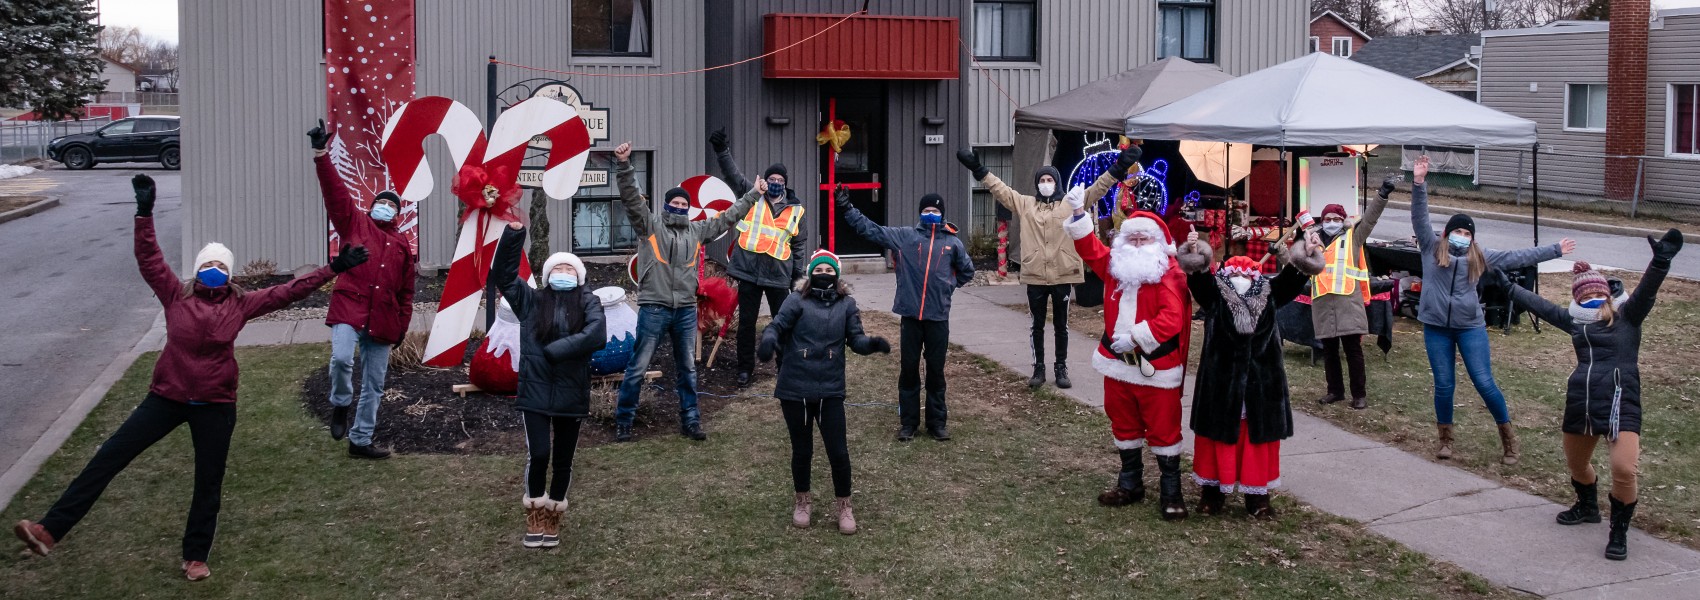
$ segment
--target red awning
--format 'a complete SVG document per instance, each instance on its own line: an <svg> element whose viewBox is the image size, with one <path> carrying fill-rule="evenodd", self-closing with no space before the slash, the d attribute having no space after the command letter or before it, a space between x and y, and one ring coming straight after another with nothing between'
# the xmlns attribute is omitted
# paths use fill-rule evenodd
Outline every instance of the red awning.
<svg viewBox="0 0 1700 600"><path fill-rule="evenodd" d="M795 47L764 59L763 74L765 78L881 79L956 79L960 77L959 21L955 18L887 16L858 16ZM768 14L763 16L764 52L771 52L807 38L843 19L842 15L808 14Z"/></svg>

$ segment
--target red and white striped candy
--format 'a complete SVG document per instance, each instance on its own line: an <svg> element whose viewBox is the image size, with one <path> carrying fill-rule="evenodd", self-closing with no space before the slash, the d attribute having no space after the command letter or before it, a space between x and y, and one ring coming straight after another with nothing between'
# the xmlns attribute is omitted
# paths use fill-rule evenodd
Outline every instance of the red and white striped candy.
<svg viewBox="0 0 1700 600"><path fill-rule="evenodd" d="M689 220L694 221L707 220L732 207L736 198L732 189L721 179L705 174L686 179L680 186L689 193L690 201Z"/></svg>
<svg viewBox="0 0 1700 600"><path fill-rule="evenodd" d="M400 196L406 200L417 202L427 198L434 184L429 165L425 159L424 140L431 135L439 135L446 142L457 172L471 158L483 159L487 142L481 121L467 106L448 98L439 96L425 96L402 104L386 123L380 142L380 154Z"/></svg>
<svg viewBox="0 0 1700 600"><path fill-rule="evenodd" d="M507 109L494 124L483 160L487 169L502 170L509 173L517 173L532 139L541 135L550 141L549 151L543 173L542 188L550 198L569 199L578 189L591 145L588 128L572 106L555 99L538 97L522 101Z"/></svg>

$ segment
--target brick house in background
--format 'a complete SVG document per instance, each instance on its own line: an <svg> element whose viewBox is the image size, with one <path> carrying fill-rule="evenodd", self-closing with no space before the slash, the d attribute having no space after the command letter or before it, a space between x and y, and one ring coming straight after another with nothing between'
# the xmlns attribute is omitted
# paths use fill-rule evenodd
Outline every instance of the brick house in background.
<svg viewBox="0 0 1700 600"><path fill-rule="evenodd" d="M1362 31L1331 10L1325 10L1312 15L1309 26L1309 52L1325 52L1344 58L1349 58L1373 39Z"/></svg>

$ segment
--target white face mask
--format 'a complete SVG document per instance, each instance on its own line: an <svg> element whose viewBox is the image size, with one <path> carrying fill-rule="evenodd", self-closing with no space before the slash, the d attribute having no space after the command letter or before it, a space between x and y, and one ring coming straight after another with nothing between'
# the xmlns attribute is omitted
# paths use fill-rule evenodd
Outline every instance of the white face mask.
<svg viewBox="0 0 1700 600"><path fill-rule="evenodd" d="M1037 189L1040 195L1046 197L1053 196L1056 190L1056 187L1054 183L1037 183Z"/></svg>
<svg viewBox="0 0 1700 600"><path fill-rule="evenodd" d="M1250 289L1253 283L1253 282L1249 277L1236 276L1229 279L1236 292L1242 295L1246 294Z"/></svg>
<svg viewBox="0 0 1700 600"><path fill-rule="evenodd" d="M1344 228L1344 223L1338 222L1324 222L1322 225L1322 229L1326 234L1331 236L1338 235Z"/></svg>

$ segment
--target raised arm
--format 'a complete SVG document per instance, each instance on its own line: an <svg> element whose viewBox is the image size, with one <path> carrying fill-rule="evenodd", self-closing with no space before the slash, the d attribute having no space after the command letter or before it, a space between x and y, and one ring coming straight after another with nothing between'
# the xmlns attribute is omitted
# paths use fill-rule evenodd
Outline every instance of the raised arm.
<svg viewBox="0 0 1700 600"><path fill-rule="evenodd" d="M319 154L314 157L315 168L327 216L336 230L346 242L353 244L362 244L374 237L371 230L376 225L369 219L358 218L360 214L355 201L341 181L328 154Z"/></svg>
<svg viewBox="0 0 1700 600"><path fill-rule="evenodd" d="M984 186L994 199L1012 213L1019 215L1023 214L1024 207L1030 206L1037 201L1032 197L1020 194L992 174L983 165L975 153L969 149L962 149L957 154L957 158L962 165L971 172L972 176Z"/></svg>
<svg viewBox="0 0 1700 600"><path fill-rule="evenodd" d="M881 247L893 250L898 250L898 244L890 228L881 226L871 221L850 203L848 191L841 189L836 193L836 204L838 212L857 234Z"/></svg>
<svg viewBox="0 0 1700 600"><path fill-rule="evenodd" d="M1214 276L1206 272L1190 273L1186 276L1187 285L1194 301L1198 303L1200 307L1206 310L1212 310L1221 300L1221 293Z"/></svg>
<svg viewBox="0 0 1700 600"><path fill-rule="evenodd" d="M649 236L652 225L652 215L646 198L642 195L635 182L635 167L629 162L630 152L630 142L625 142L618 146L615 151L617 160L615 169L617 182L620 192L620 201L628 215L628 221L637 237Z"/></svg>
<svg viewBox="0 0 1700 600"><path fill-rule="evenodd" d="M1312 276L1300 272L1298 268L1290 264L1283 268L1275 277L1268 279L1271 286L1271 302L1278 308L1291 302L1303 293L1305 286Z"/></svg>
<svg viewBox="0 0 1700 600"><path fill-rule="evenodd" d="M508 302L515 315L522 319L529 314L529 304L534 290L522 279L518 277L527 230L517 222L511 222L503 232L493 259L489 276L496 284L502 295Z"/></svg>
<svg viewBox="0 0 1700 600"><path fill-rule="evenodd" d="M363 247L353 247L342 252L333 263L283 284L247 293L241 296L241 305L243 310L244 320L250 320L280 309L305 298L329 281L339 272L365 261L367 253ZM357 254L358 260L353 259Z"/></svg>
<svg viewBox="0 0 1700 600"><path fill-rule="evenodd" d="M1429 161L1427 156L1421 156L1413 163L1413 180L1411 190L1410 210L1414 235L1420 250L1426 254L1438 240L1433 228L1427 204L1426 177Z"/></svg>
<svg viewBox="0 0 1700 600"><path fill-rule="evenodd" d="M546 359L552 363L559 363L576 359L584 359L604 347L607 342L604 310L594 295L586 292L584 310L585 322L583 327L577 332L566 335L545 345L543 352Z"/></svg>
<svg viewBox="0 0 1700 600"><path fill-rule="evenodd" d="M134 253L141 274L162 305L168 306L176 300L181 292L181 282L165 260L157 241L152 213L155 199L155 188L153 180L145 175L137 174L132 180L137 206L134 236Z"/></svg>
<svg viewBox="0 0 1700 600"><path fill-rule="evenodd" d="M718 164L725 182L730 186L735 194L741 196L751 188L752 184L741 171L730 150L724 131L720 130L710 134L710 142L715 153Z"/></svg>
<svg viewBox="0 0 1700 600"><path fill-rule="evenodd" d="M1483 281L1487 286L1505 289L1514 303L1567 333L1575 333L1574 321L1566 309L1523 287L1513 284L1503 270L1491 269L1483 273Z"/></svg>
<svg viewBox="0 0 1700 600"><path fill-rule="evenodd" d="M1641 324L1649 314L1655 304L1657 293L1667 275L1673 258L1680 250L1684 241L1681 232L1675 229L1669 229L1662 239L1655 240L1649 235L1648 240L1654 256L1636 288L1630 295L1622 310L1624 318L1637 325Z"/></svg>
<svg viewBox="0 0 1700 600"><path fill-rule="evenodd" d="M1489 268L1518 269L1535 265L1545 261L1559 258L1565 254L1562 249L1565 244L1575 244L1567 240L1557 244L1507 251L1493 250L1489 249L1484 252Z"/></svg>
<svg viewBox="0 0 1700 600"><path fill-rule="evenodd" d="M727 210L721 212L712 218L702 221L694 222L690 225L697 240L706 241L716 238L745 216L765 192L766 185L764 180L761 184L750 188Z"/></svg>
<svg viewBox="0 0 1700 600"><path fill-rule="evenodd" d="M1141 148L1136 145L1132 145L1120 151L1115 163L1096 179L1091 187L1085 191L1085 206L1096 207L1101 199L1112 189L1127 177L1129 170L1133 168L1142 154Z"/></svg>
<svg viewBox="0 0 1700 600"><path fill-rule="evenodd" d="M1220 299L1220 289L1217 285L1214 277L1209 271L1215 251L1206 243L1199 240L1197 231L1189 232L1186 240L1177 249L1176 260L1183 272L1187 274L1187 284L1193 299L1207 310L1213 308Z"/></svg>
<svg viewBox="0 0 1700 600"><path fill-rule="evenodd" d="M1370 198L1359 221L1354 227L1353 231L1355 246L1361 248L1371 235L1388 202L1388 198L1394 187L1393 179L1389 178L1383 182L1382 186L1378 193Z"/></svg>

